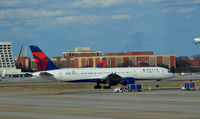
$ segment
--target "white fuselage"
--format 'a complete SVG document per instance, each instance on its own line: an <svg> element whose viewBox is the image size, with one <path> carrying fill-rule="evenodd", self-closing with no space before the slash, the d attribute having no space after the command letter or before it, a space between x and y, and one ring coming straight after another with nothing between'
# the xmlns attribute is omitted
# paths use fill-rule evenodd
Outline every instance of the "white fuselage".
<svg viewBox="0 0 200 119"><path fill-rule="evenodd" d="M123 78L131 77L137 80L153 80L168 79L173 77L174 76L173 74L168 71L170 70L160 67L130 67L128 68L67 68L54 70L46 71L42 71L53 75L54 78L61 81L73 81L77 80L94 79L103 79L107 77L108 75L112 74L116 74ZM37 72L33 73L33 76L40 77L40 73L42 72Z"/></svg>

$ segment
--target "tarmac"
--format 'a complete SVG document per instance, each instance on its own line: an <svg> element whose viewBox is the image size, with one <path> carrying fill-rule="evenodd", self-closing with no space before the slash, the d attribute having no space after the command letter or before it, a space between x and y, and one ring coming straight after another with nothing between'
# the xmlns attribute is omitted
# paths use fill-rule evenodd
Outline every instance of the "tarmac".
<svg viewBox="0 0 200 119"><path fill-rule="evenodd" d="M145 118L152 119L200 119L200 91L192 91L170 90L156 90L140 92L113 93L113 89L105 90L84 89L52 90L0 90L0 118L5 119L65 119L147 119Z"/></svg>

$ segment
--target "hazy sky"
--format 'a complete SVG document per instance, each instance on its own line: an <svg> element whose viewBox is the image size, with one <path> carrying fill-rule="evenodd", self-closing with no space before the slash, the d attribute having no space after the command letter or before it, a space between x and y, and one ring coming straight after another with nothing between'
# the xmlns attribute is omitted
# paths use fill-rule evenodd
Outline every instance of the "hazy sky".
<svg viewBox="0 0 200 119"><path fill-rule="evenodd" d="M0 41L11 41L13 44L13 51L15 56L18 53L22 44L28 45L33 44L39 45L47 55L51 57L56 56L61 56L63 51L71 50L77 47L90 47L97 50L103 51L104 53L117 52L152 51L156 54L175 54L178 56L189 56L200 53L200 45L195 45L193 41L194 37L200 37L200 0L0 0ZM31 50L28 48L29 54Z"/></svg>

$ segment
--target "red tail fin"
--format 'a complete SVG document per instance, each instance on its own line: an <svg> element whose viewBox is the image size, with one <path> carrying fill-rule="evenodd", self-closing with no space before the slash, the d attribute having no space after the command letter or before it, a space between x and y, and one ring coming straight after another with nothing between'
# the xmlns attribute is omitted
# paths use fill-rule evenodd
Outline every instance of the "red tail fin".
<svg viewBox="0 0 200 119"><path fill-rule="evenodd" d="M44 53L40 50L38 46L34 45L31 45L30 48L31 50L36 63L39 71L43 71L50 70L58 69L58 67L56 67L56 66Z"/></svg>

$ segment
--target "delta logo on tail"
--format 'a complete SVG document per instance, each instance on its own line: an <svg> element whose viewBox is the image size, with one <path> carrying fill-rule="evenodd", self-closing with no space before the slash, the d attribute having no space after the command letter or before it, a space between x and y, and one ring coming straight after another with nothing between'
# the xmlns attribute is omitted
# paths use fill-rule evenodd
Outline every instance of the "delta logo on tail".
<svg viewBox="0 0 200 119"><path fill-rule="evenodd" d="M42 51L43 50L38 49L40 48L35 45L31 45L30 48L32 52L34 59L37 65L39 71L44 71L49 70L60 69L57 67L56 66Z"/></svg>
<svg viewBox="0 0 200 119"><path fill-rule="evenodd" d="M99 68L103 68L104 66L105 61L105 57L103 58L102 58L100 62L96 67Z"/></svg>

